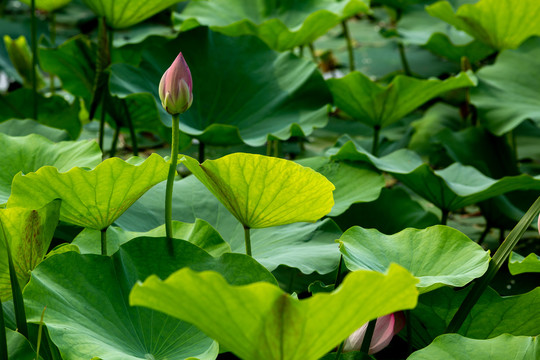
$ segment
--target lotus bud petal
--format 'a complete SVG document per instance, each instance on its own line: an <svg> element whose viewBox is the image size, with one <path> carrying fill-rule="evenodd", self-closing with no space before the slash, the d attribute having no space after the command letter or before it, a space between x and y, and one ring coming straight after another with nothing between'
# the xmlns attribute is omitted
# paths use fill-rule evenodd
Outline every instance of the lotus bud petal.
<svg viewBox="0 0 540 360"><path fill-rule="evenodd" d="M403 313L396 313L384 316L377 319L374 331L369 348L369 355L379 352L387 346L388 346L394 336L401 331L404 325ZM368 326L368 322L352 334L346 339L343 351L345 352L350 351L359 351L362 345L363 340Z"/></svg>
<svg viewBox="0 0 540 360"><path fill-rule="evenodd" d="M169 114L174 115L182 113L188 110L191 105L193 100L192 85L192 77L188 66L181 52L180 52L170 67L166 70L161 79L159 86L159 95L162 105Z"/></svg>

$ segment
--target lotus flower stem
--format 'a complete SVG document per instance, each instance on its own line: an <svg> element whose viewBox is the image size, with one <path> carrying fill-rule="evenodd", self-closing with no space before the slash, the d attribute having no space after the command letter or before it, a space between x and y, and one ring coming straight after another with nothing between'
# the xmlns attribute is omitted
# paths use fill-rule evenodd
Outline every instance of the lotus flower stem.
<svg viewBox="0 0 540 360"><path fill-rule="evenodd" d="M5 325L3 311L1 298L0 300L0 360L9 360L7 350L7 341L5 329Z"/></svg>
<svg viewBox="0 0 540 360"><path fill-rule="evenodd" d="M368 355L370 347L375 328L376 323L378 319L374 319L374 320L369 321L360 350L362 352Z"/></svg>
<svg viewBox="0 0 540 360"><path fill-rule="evenodd" d="M314 47L313 43L309 43L308 46L312 57L314 62L318 65L319 64L319 60Z"/></svg>
<svg viewBox="0 0 540 360"><path fill-rule="evenodd" d="M251 241L250 232L250 228L246 226L244 226L245 243L246 249L246 253L248 256L252 256L251 247Z"/></svg>
<svg viewBox="0 0 540 360"><path fill-rule="evenodd" d="M101 229L100 234L101 232L101 255L107 256L107 243L106 234L108 227Z"/></svg>
<svg viewBox="0 0 540 360"><path fill-rule="evenodd" d="M42 312L39 325L37 339L36 355L36 359L39 359L40 345L41 345L43 328L44 322L43 323L44 317L44 315L46 310L46 306L45 306Z"/></svg>
<svg viewBox="0 0 540 360"><path fill-rule="evenodd" d="M199 163L203 163L205 159L205 143L200 140L199 139L198 152L198 159Z"/></svg>
<svg viewBox="0 0 540 360"><path fill-rule="evenodd" d="M348 26L346 20L342 20L343 33L346 40L349 59L349 68L350 72L354 71L355 69L354 55L353 48L353 43Z"/></svg>
<svg viewBox="0 0 540 360"><path fill-rule="evenodd" d="M33 102L33 117L37 122L38 118L38 105L37 82L37 27L35 11L36 11L35 0L31 0L31 37L32 59L32 80Z"/></svg>
<svg viewBox="0 0 540 360"><path fill-rule="evenodd" d="M50 38L51 44L54 48L55 47L56 37L56 14L53 10L50 14ZM54 86L55 79L55 75L51 73L49 76L50 86L50 91L53 96L55 93L55 84Z"/></svg>
<svg viewBox="0 0 540 360"><path fill-rule="evenodd" d="M126 121L128 125L132 142L132 152L134 156L138 156L139 152L138 151L138 147L137 138L132 120L131 116L129 112L129 109L126 103L126 101L123 101L124 111L125 109L124 113L126 114Z"/></svg>
<svg viewBox="0 0 540 360"><path fill-rule="evenodd" d="M447 225L448 218L449 212L449 211L445 209L441 209L442 213L441 220L441 225Z"/></svg>
<svg viewBox="0 0 540 360"><path fill-rule="evenodd" d="M169 170L166 187L165 212L166 235L171 256L173 254L172 231L172 199L174 180L176 173L178 158L179 129L179 113L172 116L172 132L171 155Z"/></svg>
<svg viewBox="0 0 540 360"><path fill-rule="evenodd" d="M410 76L412 76L412 74L408 61L406 57L404 46L402 42L400 41L398 41L398 47L400 58L405 75Z"/></svg>
<svg viewBox="0 0 540 360"><path fill-rule="evenodd" d="M374 128L373 137L372 150L372 154L376 157L378 153L379 141L381 126L379 125L375 125Z"/></svg>
<svg viewBox="0 0 540 360"><path fill-rule="evenodd" d="M110 157L114 157L116 153L120 132L120 125L121 124L117 123L114 131L112 144L111 146L110 153Z"/></svg>
<svg viewBox="0 0 540 360"><path fill-rule="evenodd" d="M337 350L335 360L339 360L341 357L341 355L343 351L345 343L345 341L342 341Z"/></svg>
<svg viewBox="0 0 540 360"><path fill-rule="evenodd" d="M100 120L99 132L98 137L98 144L102 152L104 153L104 141L105 121L105 116L106 114L105 105L103 101L102 106Z"/></svg>

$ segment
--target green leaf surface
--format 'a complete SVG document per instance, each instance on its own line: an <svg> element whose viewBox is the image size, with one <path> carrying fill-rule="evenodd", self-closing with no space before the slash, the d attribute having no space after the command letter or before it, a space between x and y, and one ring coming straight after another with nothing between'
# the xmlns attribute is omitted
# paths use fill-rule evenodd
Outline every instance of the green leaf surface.
<svg viewBox="0 0 540 360"><path fill-rule="evenodd" d="M420 230L416 229L406 229L394 235L385 235L374 229L366 229L359 227L353 227L345 232L340 239L340 249L347 268L351 270L374 270L384 273L393 262L404 267L421 281L416 285L420 293L425 293L445 285L460 287L481 276L486 272L490 258L488 253L462 233L452 228L439 225Z"/></svg>
<svg viewBox="0 0 540 360"><path fill-rule="evenodd" d="M522 256L517 253L513 252L510 255L508 265L509 270L512 275L516 275L524 273L540 273L540 258L537 254L532 253L525 257Z"/></svg>
<svg viewBox="0 0 540 360"><path fill-rule="evenodd" d="M231 252L230 246L212 226L205 221L197 218L194 223L186 223L175 221L172 222L172 238L184 240L196 245L213 256L219 256L225 253ZM133 232L124 230L119 227L110 226L106 231L108 255L113 254L125 243L139 237L166 237L165 225L160 226L147 232ZM73 240L72 244L77 245L81 253L88 254L101 254L100 237L100 230L86 228Z"/></svg>
<svg viewBox="0 0 540 360"><path fill-rule="evenodd" d="M283 51L311 43L343 20L359 13L369 11L369 0L347 0L343 1L327 0L283 1L284 2L241 0L210 0L190 2L182 13L174 15L181 31L198 25L209 26L212 30L220 32L228 36L255 35L260 38L272 48L278 51Z"/></svg>
<svg viewBox="0 0 540 360"><path fill-rule="evenodd" d="M60 8L68 4L72 0L35 0L35 4L36 8L40 10L44 10L48 12L51 12ZM30 5L32 0L21 0L24 4Z"/></svg>
<svg viewBox="0 0 540 360"><path fill-rule="evenodd" d="M275 286L265 283L258 283L240 287L229 285L222 276L213 272L196 273L189 269L182 269L163 281L154 275L135 286L130 295L130 304L149 307L166 313L194 324L229 350L244 359L279 359L283 360L304 359L318 359L337 345L356 329L369 320L402 309L410 308L416 305L417 292L414 285L417 280L402 268L394 264L386 275L368 271L355 272L348 275L339 289L331 294L317 294L308 299L300 300L293 298Z"/></svg>
<svg viewBox="0 0 540 360"><path fill-rule="evenodd" d="M107 24L117 29L124 28L137 24L157 13L183 0L163 0L159 1L133 0L116 0L113 2L106 0L82 0L96 15L105 17Z"/></svg>
<svg viewBox="0 0 540 360"><path fill-rule="evenodd" d="M275 284L273 276L254 260L242 254L225 254L219 258L214 258L198 247L182 240L174 240L174 255L169 256L166 238L139 238L125 244L111 257L87 254L83 255L72 252L56 255L45 260L32 274L32 279L26 288L24 294L29 321L38 323L44 303L48 305L44 320L53 341L59 348L64 359L87 360L95 356L105 359L141 360L154 359L182 360L191 357L203 360L217 358L218 345L192 325L172 318L164 314L146 309L130 307L128 303L128 295L135 283L153 274L165 278L180 268L189 266L198 271L209 270L218 271L233 283L241 285L257 281L268 281Z"/></svg>
<svg viewBox="0 0 540 360"><path fill-rule="evenodd" d="M61 202L59 200L55 200L41 208L33 209L16 207L5 209L0 209L0 296L2 302L12 297L7 250L10 249L17 278L22 288L28 281L30 277L30 273L43 259L47 251L53 237L55 229L58 223Z"/></svg>
<svg viewBox="0 0 540 360"><path fill-rule="evenodd" d="M327 152L331 159L367 162L381 170L389 173L418 194L442 209L453 211L478 202L515 190L540 190L540 177L534 177L524 174L516 176L509 176L495 180L484 175L473 167L455 163L442 170L434 170L427 164L422 162L421 158L413 151L406 149L402 149L380 158L375 157L345 135L338 142L337 146Z"/></svg>
<svg viewBox="0 0 540 360"><path fill-rule="evenodd" d="M426 11L431 15L436 17L465 32L477 39L494 48L500 50L518 47L522 42L535 35L540 35L540 24L537 20L540 15L540 3L535 0L523 0L519 1L507 0L481 0L474 4L465 4L459 7L456 12L448 1L441 1L426 7Z"/></svg>
<svg viewBox="0 0 540 360"><path fill-rule="evenodd" d="M10 160L0 162L0 203L6 203L11 192L11 186L13 177L20 172L27 174L35 171L44 166L53 166L61 172L67 171L76 166L87 167L94 167L101 162L101 152L98 145L95 141L68 141L55 143L37 134L33 134L22 137L13 137L0 133L0 144L4 157ZM22 203L21 206L27 206Z"/></svg>
<svg viewBox="0 0 540 360"><path fill-rule="evenodd" d="M347 210L353 203L368 202L375 200L379 197L381 190L385 185L384 177L376 172L371 167L345 162L334 162L324 157L316 157L297 161L298 164L311 168L325 176L336 188L333 193L335 203L329 216L338 216Z"/></svg>
<svg viewBox="0 0 540 360"><path fill-rule="evenodd" d="M157 154L153 154L138 166L132 165L118 158L110 158L102 162L93 170L76 167L64 173L59 172L55 167L49 166L42 167L38 171L24 175L18 173L13 180L11 196L8 201L8 207L19 206L40 206L56 198L62 199L62 205L60 219L71 224L98 230L104 229L111 224L130 206L149 189L156 184L166 179L168 170L168 163Z"/></svg>
<svg viewBox="0 0 540 360"><path fill-rule="evenodd" d="M535 38L526 42L518 50L507 50L501 53L494 64L483 68L478 71L479 84L477 89L471 89L471 101L477 107L482 124L496 135L501 135L512 130L528 119L533 119L537 125L540 125L540 107L537 100L540 95L540 90L537 85L540 80L540 75L536 70L540 65L540 38Z"/></svg>
<svg viewBox="0 0 540 360"><path fill-rule="evenodd" d="M315 64L307 59L300 59L290 53L279 54L271 50L258 38L250 36L232 38L200 28L181 34L175 39L164 44L160 42L151 43L143 53L143 59L138 67L125 64L114 64L111 69L110 89L112 93L120 97L141 93L152 94L159 109L161 121L171 127L171 116L162 108L158 93L159 80L181 49L192 74L194 99L192 107L180 117L180 131L198 138L207 145L230 145L244 142L251 146L262 146L269 135L282 140L295 136L309 135L315 127L324 127L328 121L327 104L331 102L331 96L324 81Z"/></svg>
<svg viewBox="0 0 540 360"><path fill-rule="evenodd" d="M218 199L238 220L244 227L253 228L262 228L289 224L296 222L315 222L331 211L334 201L332 193L335 187L332 183L319 173L288 160L266 156L244 153L236 153L214 160L207 160L201 164L191 157L184 156L181 161Z"/></svg>
<svg viewBox="0 0 540 360"><path fill-rule="evenodd" d="M56 129L42 124L32 119L12 119L0 123L0 133L11 136L24 136L34 134L40 135L54 142L66 141L71 138L65 130Z"/></svg>
<svg viewBox="0 0 540 360"><path fill-rule="evenodd" d="M431 360L435 359L456 360L469 360L473 358L477 360L506 360L510 359L519 360L537 360L540 354L540 350L537 337L516 337L509 335L501 335L495 338L487 340L479 340L471 339L455 334L446 334L435 339L434 342L424 349L417 351L407 358L407 360Z"/></svg>
<svg viewBox="0 0 540 360"><path fill-rule="evenodd" d="M315 271L321 274L326 274L335 270L338 264L340 255L336 241L342 233L336 224L330 218L316 223L297 223L276 227L251 230L252 253L254 258L268 269L272 271L282 264L299 269L305 274L309 274ZM173 207L172 211L173 219L190 223L195 222L197 218L204 219L212 225L230 245L233 252L245 253L244 232L243 227L216 197L194 176L190 176L175 182L173 193ZM165 195L165 181L151 189L118 219L115 223L122 228L134 231L147 231L162 224L164 216L163 199Z"/></svg>
<svg viewBox="0 0 540 360"><path fill-rule="evenodd" d="M36 360L36 351L32 347L30 343L23 335L16 331L10 330L12 329L5 328L6 335L7 339L7 345L8 355L10 359L19 360ZM42 359L41 355L38 359Z"/></svg>
<svg viewBox="0 0 540 360"><path fill-rule="evenodd" d="M540 315L540 287L521 295L502 297L492 288L488 288L471 311L460 331L461 335L476 339L486 339L496 337L503 334L508 334L516 336L534 336L540 333L540 324L537 320ZM434 338L444 333L446 328L470 289L470 288L457 291L450 288L441 288L419 297L419 302L416 308L411 311L413 335L413 344L418 347L424 347L430 344Z"/></svg>
<svg viewBox="0 0 540 360"><path fill-rule="evenodd" d="M373 127L377 126L385 127L396 122L426 102L448 91L460 88L475 86L477 81L471 73L461 73L456 77L449 78L443 81L435 79L423 80L401 75L396 76L388 86L382 86L374 82L367 76L359 72L353 72L342 78L338 79L329 79L327 83L333 96L335 105L356 120Z"/></svg>

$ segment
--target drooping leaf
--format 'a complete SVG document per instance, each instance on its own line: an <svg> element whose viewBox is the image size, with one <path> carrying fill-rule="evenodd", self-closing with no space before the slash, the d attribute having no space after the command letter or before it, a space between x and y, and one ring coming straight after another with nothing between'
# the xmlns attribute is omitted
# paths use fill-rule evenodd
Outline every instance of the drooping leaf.
<svg viewBox="0 0 540 360"><path fill-rule="evenodd" d="M65 130L56 129L42 124L34 120L28 119L12 119L0 123L0 133L11 136L24 136L34 134L40 135L54 142L66 141L71 138Z"/></svg>
<svg viewBox="0 0 540 360"><path fill-rule="evenodd" d="M538 337L516 337L504 334L498 337L487 340L482 340L470 339L457 334L445 334L435 339L432 344L423 349L417 351L407 358L407 360L428 360L437 359L458 360L468 360L473 357L477 360L505 360L509 359L522 360L532 360L537 359L540 354L538 343Z"/></svg>
<svg viewBox="0 0 540 360"><path fill-rule="evenodd" d="M199 25L208 26L213 30L220 32L228 36L255 35L259 37L272 48L278 51L290 50L295 47L309 44L345 19L362 12L369 12L369 0L347 0L343 1L329 0L315 0L275 2L244 0L211 0L190 2L183 12L174 16L181 30L186 30Z"/></svg>
<svg viewBox="0 0 540 360"><path fill-rule="evenodd" d="M334 203L332 192L336 187L322 175L310 169L284 159L245 153L235 153L216 160L206 160L202 165L192 158L185 156L180 160L223 204L246 228L262 228L289 224L296 222L314 222L330 212Z"/></svg>
<svg viewBox="0 0 540 360"><path fill-rule="evenodd" d="M92 170L76 167L64 173L59 172L55 167L49 166L42 167L38 171L24 175L18 173L13 180L11 196L8 201L8 207L19 206L40 206L56 198L62 199L62 205L60 219L71 224L98 230L104 229L110 225L130 206L149 189L156 184L166 179L168 170L168 163L157 154L153 154L138 166L133 165L118 158L110 158L104 161Z"/></svg>
<svg viewBox="0 0 540 360"><path fill-rule="evenodd" d="M11 185L13 177L19 172L26 174L35 171L44 166L54 166L61 172L67 171L73 167L77 166L86 167L94 167L101 162L101 152L98 145L95 141L68 141L55 143L39 135L34 134L22 137L13 137L0 133L0 147L5 158L10 160L0 162L0 203L6 203L11 192ZM27 206L22 203L21 206Z"/></svg>
<svg viewBox="0 0 540 360"><path fill-rule="evenodd" d="M512 275L516 275L524 273L536 273L540 272L540 258L537 254L532 253L525 257L522 256L517 253L513 252L510 255L508 265L509 270Z"/></svg>
<svg viewBox="0 0 540 360"><path fill-rule="evenodd" d="M337 188L333 193L335 203L329 216L338 216L347 210L353 203L368 202L375 200L379 197L381 189L386 185L383 176L373 171L370 167L344 162L333 162L324 157L316 157L297 161L300 165L312 168L326 177Z"/></svg>
<svg viewBox="0 0 540 360"><path fill-rule="evenodd" d="M172 318L159 312L128 306L128 295L135 283L153 274L165 278L178 269L189 265L198 271L207 270L218 271L234 284L246 284L256 281L267 281L275 283L273 276L254 260L242 254L225 254L219 258L214 258L198 247L182 240L174 240L174 255L169 256L166 238L139 238L125 244L111 257L88 254L82 255L72 252L56 255L43 261L33 272L31 281L25 289L24 293L29 322L39 322L43 304L48 304L44 319L52 340L59 348L64 359L86 360L95 356L105 359L165 359L182 360L192 357L204 360L217 358L218 345L192 325Z"/></svg>
<svg viewBox="0 0 540 360"><path fill-rule="evenodd" d="M526 42L516 50L506 50L499 55L495 64L483 68L478 71L479 84L477 89L471 89L471 101L478 109L480 119L483 125L496 135L501 135L515 128L527 119L533 119L538 126L540 122L540 107L536 101L540 95L540 91L537 85L540 80L540 76L536 70L540 65L540 38L535 38ZM538 4L540 10L540 1Z"/></svg>
<svg viewBox="0 0 540 360"><path fill-rule="evenodd" d="M192 107L180 117L180 131L198 138L206 144L230 145L244 142L251 146L262 146L269 135L284 140L294 136L310 135L314 127L324 127L328 121L327 104L331 102L331 96L322 77L313 63L306 59L300 59L290 53L279 54L269 49L262 41L252 36L232 38L200 28L181 34L175 39L166 43L150 44L143 54L143 59L137 68L126 64L114 64L111 69L110 89L113 94L123 98L133 94L144 93L153 95L163 123L170 127L172 117L162 108L158 93L159 79L181 50L190 68L194 84L193 89L194 99Z"/></svg>
<svg viewBox="0 0 540 360"><path fill-rule="evenodd" d="M30 277L30 272L41 262L45 255L51 242L54 232L59 220L60 204L60 200L54 200L41 208L36 209L15 207L14 208L0 209L0 297L2 301L12 298L7 251L6 241L10 251L17 278L22 288L28 281Z"/></svg>
<svg viewBox="0 0 540 360"><path fill-rule="evenodd" d="M445 285L460 287L483 275L487 269L490 258L488 253L462 233L452 228L439 225L420 230L416 229L406 229L394 235L385 235L374 229L366 229L359 227L353 227L346 231L340 239L340 249L347 268L351 270L374 270L384 273L393 262L404 267L421 281L416 285L420 293L425 293Z"/></svg>
<svg viewBox="0 0 540 360"><path fill-rule="evenodd" d="M308 299L300 300L293 298L275 286L265 283L257 283L242 287L232 286L220 275L213 272L197 273L189 269L181 269L164 281L153 275L134 287L130 295L130 304L149 307L193 323L229 350L244 359L279 359L283 360L304 359L308 360L320 358L368 320L402 309L414 307L416 303L417 293L414 285L416 281L407 271L397 265L392 265L387 275L368 271L353 272L346 277L341 287L331 294L317 294Z"/></svg>
<svg viewBox="0 0 540 360"><path fill-rule="evenodd" d="M8 354L10 359L23 360L36 360L36 351L32 347L29 341L23 335L16 331L10 330L12 329L5 328L6 335L7 339L7 348ZM42 359L41 355L38 359ZM4 332L4 329L0 330Z"/></svg>
<svg viewBox="0 0 540 360"><path fill-rule="evenodd" d="M524 0L517 2L510 0L481 0L474 4L465 4L459 7L456 12L448 1L441 1L426 7L426 11L433 16L437 17L460 30L464 31L475 38L496 49L500 50L518 47L522 42L535 35L540 35L540 25L537 20L540 15L540 3L535 0Z"/></svg>
<svg viewBox="0 0 540 360"><path fill-rule="evenodd" d="M502 297L492 288L488 288L471 311L460 331L461 335L476 339L488 339L504 334L508 334L516 336L536 336L540 331L540 323L536 320L540 315L540 287L524 294L514 296ZM457 291L450 288L442 288L420 296L418 305L411 313L414 346L425 347L436 337L444 333L446 328L470 289L470 288Z"/></svg>
<svg viewBox="0 0 540 360"><path fill-rule="evenodd" d="M426 102L448 91L460 88L475 86L477 81L471 73L461 73L456 77L449 78L443 81L436 79L422 80L401 75L396 76L388 86L381 86L360 72L353 72L342 78L338 79L329 79L327 83L333 96L335 105L356 120L373 127L385 127L396 122Z"/></svg>

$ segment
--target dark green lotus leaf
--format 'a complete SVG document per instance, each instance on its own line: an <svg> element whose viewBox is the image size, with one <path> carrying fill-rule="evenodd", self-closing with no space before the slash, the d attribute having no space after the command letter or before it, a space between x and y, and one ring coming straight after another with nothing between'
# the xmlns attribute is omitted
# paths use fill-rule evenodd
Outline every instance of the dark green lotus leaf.
<svg viewBox="0 0 540 360"><path fill-rule="evenodd" d="M7 341L7 348L8 354L10 359L23 360L36 360L36 351L32 347L29 341L23 335L16 331L10 330L12 329L5 328L5 330ZM38 359L42 359L41 355Z"/></svg>
<svg viewBox="0 0 540 360"><path fill-rule="evenodd" d="M316 0L271 2L265 1L239 0L209 0L190 2L182 14L174 14L181 30L189 29L198 25L209 26L212 30L220 32L228 36L255 35L259 37L272 48L278 51L283 51L311 43L343 20L359 13L369 11L369 0L346 0L342 1L330 0Z"/></svg>
<svg viewBox="0 0 540 360"><path fill-rule="evenodd" d="M7 251L10 250L15 271L22 289L28 281L30 277L30 273L43 259L48 249L54 234L55 229L58 223L61 203L60 200L54 200L41 208L36 209L16 207L4 209L0 209L0 299L4 301L12 297L8 258Z"/></svg>
<svg viewBox="0 0 540 360"><path fill-rule="evenodd" d="M475 40L463 45L454 45L449 38L443 34L437 33L432 35L424 46L427 49L433 53L456 63L460 63L462 58L465 57L472 63L476 63L494 53L496 50L489 46L479 41Z"/></svg>
<svg viewBox="0 0 540 360"><path fill-rule="evenodd" d="M512 251L509 258L508 267L511 274L514 275L525 273L536 273L540 272L540 258L537 254L532 253L525 257L522 256Z"/></svg>
<svg viewBox="0 0 540 360"><path fill-rule="evenodd" d="M335 105L356 120L373 127L385 127L396 122L426 102L448 91L460 88L475 86L477 81L472 73L461 73L456 77L452 77L443 81L436 79L423 80L401 75L396 76L388 86L382 86L374 82L367 76L359 72L353 72L342 78L338 79L329 79L327 83L333 96Z"/></svg>
<svg viewBox="0 0 540 360"><path fill-rule="evenodd" d="M76 166L93 168L101 162L101 152L98 145L95 141L68 141L55 143L39 135L35 134L22 137L13 137L0 133L0 147L5 158L10 160L0 162L0 203L6 203L11 192L11 185L13 177L20 172L27 174L35 171L44 166L54 166L58 171L65 172Z"/></svg>
<svg viewBox="0 0 540 360"><path fill-rule="evenodd" d="M518 50L506 50L499 55L494 65L486 66L478 71L479 86L471 91L471 100L478 109L479 115L483 125L496 135L501 135L515 128L524 121L531 118L540 126L540 107L536 101L540 95L540 90L537 85L540 80L540 75L536 70L540 65L540 38L535 38L526 42Z"/></svg>
<svg viewBox="0 0 540 360"><path fill-rule="evenodd" d="M470 339L457 334L445 334L435 339L432 344L421 350L417 351L407 358L407 360L431 360L435 359L456 360L469 360L473 358L476 360L533 360L538 359L540 352L540 348L538 345L538 337L516 337L504 334L498 337L487 340L482 340Z"/></svg>
<svg viewBox="0 0 540 360"><path fill-rule="evenodd" d="M331 159L357 161L370 163L380 170L388 172L401 182L423 197L442 209L453 211L478 202L515 190L540 190L540 176L534 177L524 174L516 176L510 176L495 180L486 176L471 166L464 166L457 162L442 170L434 170L427 164L422 162L421 158L413 151L406 149L402 149L380 158L374 156L346 136L339 140L337 146L327 151Z"/></svg>
<svg viewBox="0 0 540 360"><path fill-rule="evenodd" d="M336 188L333 193L334 205L328 216L338 216L347 210L353 203L368 202L375 200L379 197L381 189L385 186L384 177L376 172L368 166L344 162L334 162L324 157L316 157L296 161L301 165L306 166L311 168L325 176Z"/></svg>
<svg viewBox="0 0 540 360"><path fill-rule="evenodd" d="M217 272L195 272L188 268L177 271L164 281L153 275L135 286L130 295L130 303L158 310L194 324L225 347L243 359L288 360L317 360L330 351L360 326L371 319L402 309L412 308L416 305L417 292L414 285L417 280L401 267L393 263L386 275L370 271L351 272L344 280L340 288L332 293L318 294L300 301L286 293L276 286L262 282L239 287L231 285Z"/></svg>
<svg viewBox="0 0 540 360"><path fill-rule="evenodd" d="M353 227L346 231L339 240L341 253L348 269L353 270L365 269L385 272L392 263L396 263L404 267L421 281L416 285L420 293L425 293L445 285L460 287L481 276L486 272L490 258L488 253L462 233L452 228L440 225L422 229L406 229L394 235L385 235L374 229L366 229L359 227Z"/></svg>
<svg viewBox="0 0 540 360"><path fill-rule="evenodd" d="M107 24L116 29L125 28L139 23L157 13L177 3L186 0L165 0L157 1L135 0L116 0L112 2L105 0L82 0L96 15L105 17Z"/></svg>
<svg viewBox="0 0 540 360"><path fill-rule="evenodd" d="M66 130L73 140L79 137L81 129L81 124L79 118L79 114L80 108L79 101L75 100L72 104L68 103L63 97L57 95L46 97L38 94L39 123L58 129ZM0 122L12 119L29 119L33 117L32 112L31 100L33 96L32 90L22 88L0 97L0 106L2 110L0 113Z"/></svg>
<svg viewBox="0 0 540 360"><path fill-rule="evenodd" d="M540 315L540 287L524 294L514 296L502 297L492 288L487 288L466 319L460 331L461 334L470 338L481 339L492 338L506 333L516 336L534 336L540 333L540 322L536 321ZM412 318L413 340L414 345L418 347L425 347L436 337L444 333L447 326L470 290L470 288L457 291L450 288L442 288L420 296L418 305L411 313Z"/></svg>
<svg viewBox="0 0 540 360"><path fill-rule="evenodd" d="M201 248L213 256L218 256L231 251L230 246L212 226L205 221L197 218L194 223L184 223L176 221L172 221L172 236L173 238L187 241ZM106 234L108 254L113 254L125 243L133 239L140 237L166 237L165 225L160 226L147 232L133 232L124 230L118 227L110 226L107 230ZM101 254L100 239L100 231L86 228L73 240L72 244L77 245L81 253L88 254Z"/></svg>
<svg viewBox="0 0 540 360"><path fill-rule="evenodd" d="M332 101L325 83L314 63L306 59L300 59L290 53L279 54L269 49L264 43L254 36L230 37L201 28L180 34L178 38L164 44L151 44L143 53L143 59L137 68L124 64L114 64L111 69L110 89L113 94L123 97L138 93L148 93L153 95L163 123L170 126L171 116L162 109L158 94L159 79L181 50L190 68L194 85L193 89L194 99L192 107L180 117L180 128L182 132L198 138L207 144L226 145L244 142L252 146L264 145L269 135L284 140L292 136L310 135L314 127L324 127L328 121L327 104Z"/></svg>
<svg viewBox="0 0 540 360"><path fill-rule="evenodd" d="M259 281L275 282L273 276L254 260L242 254L225 254L219 258L214 258L198 247L182 240L174 240L174 256L169 256L166 238L138 238L125 244L111 257L88 254L82 255L72 252L56 255L43 261L33 272L31 281L23 291L29 322L39 322L44 303L48 306L44 318L52 341L58 346L64 359L87 360L95 356L104 359L163 359L184 359L192 357L200 359L216 359L219 346L194 326L172 318L162 313L140 308L130 307L127 301L129 293L136 282L154 274L164 279L178 269L189 265L198 271L209 270L218 271L230 281L238 285Z"/></svg>
<svg viewBox="0 0 540 360"><path fill-rule="evenodd" d="M330 218L316 223L299 223L263 229L251 229L251 236L253 257L271 271L281 264L300 269L303 273L308 274L315 271L324 274L334 271L338 265L340 254L335 240L341 236L341 231ZM234 217L200 181L195 176L190 176L174 183L172 213L173 219L190 223L195 222L197 218L204 219L213 226L230 245L233 252L245 253L244 234L244 228ZM163 200L165 192L165 182L157 185L144 195L117 220L115 224L125 229L133 231L147 231L162 224L164 216Z"/></svg>
<svg viewBox="0 0 540 360"><path fill-rule="evenodd" d="M11 136L24 136L34 134L40 135L54 142L66 141L70 139L69 134L65 130L57 129L44 125L32 119L12 119L0 123L0 133Z"/></svg>
<svg viewBox="0 0 540 360"><path fill-rule="evenodd" d="M473 4L465 4L459 7L456 12L448 1L440 1L425 8L428 13L448 23L458 29L464 31L475 38L496 49L500 50L518 47L522 42L535 35L540 35L540 24L537 20L540 15L540 2L533 0L523 0L518 2L511 0L483 0Z"/></svg>
<svg viewBox="0 0 540 360"><path fill-rule="evenodd" d="M54 199L58 198L62 199L61 220L76 225L99 230L104 229L110 225L130 206L151 187L167 178L169 165L160 155L154 154L138 165L133 165L118 158L110 158L102 162L91 171L77 166L66 172L60 172L55 167L49 166L41 167L38 171L24 175L20 173L15 176L12 185L12 193L8 201L8 207L21 206L42 206Z"/></svg>

